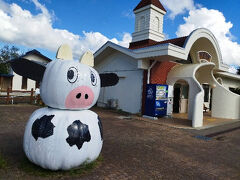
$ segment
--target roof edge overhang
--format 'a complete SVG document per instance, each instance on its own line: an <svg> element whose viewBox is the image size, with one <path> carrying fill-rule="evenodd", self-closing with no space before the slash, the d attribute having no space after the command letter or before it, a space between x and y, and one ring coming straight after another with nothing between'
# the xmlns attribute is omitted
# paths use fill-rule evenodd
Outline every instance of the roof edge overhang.
<svg viewBox="0 0 240 180"><path fill-rule="evenodd" d="M165 43L167 44L163 44L137 49L132 50L138 55L138 59L147 59L151 58L164 56L164 57L168 56L171 57L167 60L177 60L182 59L185 57L184 48L180 47L170 43ZM160 57L159 60L161 59Z"/></svg>
<svg viewBox="0 0 240 180"><path fill-rule="evenodd" d="M98 62L102 54L109 49L114 50L129 56L136 59L136 55L133 51L133 50L123 47L114 43L110 41L107 42L94 53L94 57L96 62Z"/></svg>
<svg viewBox="0 0 240 180"><path fill-rule="evenodd" d="M108 42L104 44L101 48L94 53L95 60L98 61L99 58L97 57L101 56L101 54L109 48L110 48L113 50L120 52L133 58L138 60L141 59L153 59L157 57L158 61L165 60L160 58L163 57L169 56L168 60L180 60L178 59L186 60L185 55L184 48L180 47L170 43L157 45L153 46L136 49L129 49L118 45L109 41Z"/></svg>

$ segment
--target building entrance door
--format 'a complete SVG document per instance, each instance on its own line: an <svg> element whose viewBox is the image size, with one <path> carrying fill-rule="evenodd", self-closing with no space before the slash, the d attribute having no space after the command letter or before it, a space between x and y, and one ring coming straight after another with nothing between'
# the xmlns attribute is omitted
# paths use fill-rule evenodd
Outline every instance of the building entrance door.
<svg viewBox="0 0 240 180"><path fill-rule="evenodd" d="M173 109L173 113L179 113L179 109L180 95L181 90L180 87L174 87L174 96Z"/></svg>

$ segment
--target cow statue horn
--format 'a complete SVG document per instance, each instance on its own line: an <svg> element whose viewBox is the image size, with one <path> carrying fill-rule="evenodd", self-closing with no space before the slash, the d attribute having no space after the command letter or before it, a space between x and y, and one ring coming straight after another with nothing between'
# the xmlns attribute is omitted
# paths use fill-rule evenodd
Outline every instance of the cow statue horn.
<svg viewBox="0 0 240 180"><path fill-rule="evenodd" d="M58 59L67 60L71 60L73 59L72 55L72 51L69 45L68 44L64 44L60 46L57 52L56 57Z"/></svg>
<svg viewBox="0 0 240 180"><path fill-rule="evenodd" d="M79 61L80 63L85 64L91 67L95 66L94 65L94 57L92 52L88 51L87 52L83 54Z"/></svg>

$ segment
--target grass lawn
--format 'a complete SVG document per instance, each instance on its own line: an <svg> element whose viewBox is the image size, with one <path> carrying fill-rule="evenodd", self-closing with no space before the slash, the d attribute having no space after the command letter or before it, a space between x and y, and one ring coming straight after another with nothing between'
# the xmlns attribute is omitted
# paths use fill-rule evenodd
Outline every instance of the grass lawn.
<svg viewBox="0 0 240 180"><path fill-rule="evenodd" d="M97 160L89 164L84 164L77 168L66 171L60 171L62 170L57 171L53 171L45 169L42 168L32 163L26 158L20 163L20 165L19 169L28 174L29 175L44 177L60 177L58 178L65 176L79 176L88 173L98 166L100 165L103 160L103 157L100 155Z"/></svg>
<svg viewBox="0 0 240 180"><path fill-rule="evenodd" d="M5 159L3 157L1 153L0 154L0 169L5 169L7 165L7 163Z"/></svg>

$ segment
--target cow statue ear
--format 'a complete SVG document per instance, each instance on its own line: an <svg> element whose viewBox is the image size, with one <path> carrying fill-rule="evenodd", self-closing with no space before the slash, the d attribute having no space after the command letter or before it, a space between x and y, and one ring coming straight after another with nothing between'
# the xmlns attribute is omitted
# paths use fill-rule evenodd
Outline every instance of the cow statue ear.
<svg viewBox="0 0 240 180"><path fill-rule="evenodd" d="M83 54L79 61L80 63L85 64L91 67L95 66L94 65L94 56L92 52L88 51L87 52Z"/></svg>
<svg viewBox="0 0 240 180"><path fill-rule="evenodd" d="M38 62L30 60L23 58L19 57L21 58L12 59L14 60L10 60L9 59L8 64L9 62L14 72L26 78L28 78L39 82L42 81L42 80L46 67L42 64Z"/></svg>
<svg viewBox="0 0 240 180"><path fill-rule="evenodd" d="M72 51L69 45L68 44L65 44L61 45L58 49L56 56L57 59L66 60L71 60L73 59L72 55Z"/></svg>
<svg viewBox="0 0 240 180"><path fill-rule="evenodd" d="M100 75L101 83L101 87L114 86L119 82L119 76L118 78L117 74L113 73L104 73L102 74L98 74Z"/></svg>

